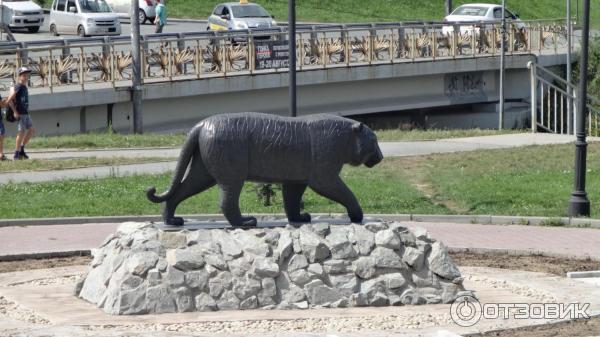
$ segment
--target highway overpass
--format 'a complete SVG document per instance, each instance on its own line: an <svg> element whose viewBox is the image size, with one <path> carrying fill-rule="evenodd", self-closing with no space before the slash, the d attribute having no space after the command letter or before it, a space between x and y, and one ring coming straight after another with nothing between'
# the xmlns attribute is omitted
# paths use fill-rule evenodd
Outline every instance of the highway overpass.
<svg viewBox="0 0 600 337"><path fill-rule="evenodd" d="M442 24L389 24L302 27L298 32L298 101L300 114L331 113L348 116L395 111L399 114L408 110L474 104L493 110L498 99L498 76L500 35L498 24L472 24L456 26L453 34L442 34ZM265 44L280 46L285 39L285 30L257 32L231 32L217 35L207 32L149 35L143 38L144 107L144 126L146 130L186 129L204 117L225 112L254 111L287 114L287 93L288 77L284 62L260 63ZM129 37L19 43L2 46L0 61L0 88L7 91L17 66L27 65L34 69L30 92L30 107L39 132L46 135L66 134L106 129L109 125L120 131L132 130ZM566 64L566 30L560 21L531 21L521 25L510 25L507 55L507 99L512 102L528 102L530 94L529 60L558 71ZM474 119L449 115L440 117L440 123L461 126L487 126L486 117ZM523 126L528 114L516 108L515 114L508 114L506 127Z"/></svg>

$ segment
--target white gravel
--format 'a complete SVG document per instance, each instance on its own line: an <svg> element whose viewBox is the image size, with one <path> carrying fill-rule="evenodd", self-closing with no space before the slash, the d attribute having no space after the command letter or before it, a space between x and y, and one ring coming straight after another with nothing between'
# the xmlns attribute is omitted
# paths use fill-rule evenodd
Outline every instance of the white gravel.
<svg viewBox="0 0 600 337"><path fill-rule="evenodd" d="M14 320L35 324L49 324L50 322L46 319L38 315L33 311L20 306L14 302L10 301L4 297L0 295L0 315L7 317Z"/></svg>

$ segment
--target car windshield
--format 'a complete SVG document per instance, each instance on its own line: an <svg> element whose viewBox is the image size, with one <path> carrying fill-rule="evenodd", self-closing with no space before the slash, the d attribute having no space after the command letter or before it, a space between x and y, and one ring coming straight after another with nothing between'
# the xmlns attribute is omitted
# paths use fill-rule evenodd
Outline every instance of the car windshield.
<svg viewBox="0 0 600 337"><path fill-rule="evenodd" d="M111 8L109 6L105 1L106 0L79 0L80 7L82 12L91 13L103 13L112 12Z"/></svg>
<svg viewBox="0 0 600 337"><path fill-rule="evenodd" d="M270 17L269 13L265 9L260 6L256 5L239 5L237 6L232 6L233 16L236 18L241 18L262 17Z"/></svg>
<svg viewBox="0 0 600 337"><path fill-rule="evenodd" d="M462 6L458 8L451 14L453 15L468 16L486 16L487 11L488 13L488 8L484 7L472 6Z"/></svg>

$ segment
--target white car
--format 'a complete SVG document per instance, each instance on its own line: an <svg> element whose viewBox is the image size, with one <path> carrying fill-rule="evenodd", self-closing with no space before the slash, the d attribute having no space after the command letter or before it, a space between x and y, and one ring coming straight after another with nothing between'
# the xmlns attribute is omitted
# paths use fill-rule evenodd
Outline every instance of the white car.
<svg viewBox="0 0 600 337"><path fill-rule="evenodd" d="M50 32L56 36L60 34L76 34L82 37L90 36L117 35L121 35L121 27L120 20L117 14L113 12L109 5L103 0L54 0L51 9L49 22Z"/></svg>
<svg viewBox="0 0 600 337"><path fill-rule="evenodd" d="M153 22L156 16L156 4L155 0L138 0L139 6L139 22L142 24L148 21ZM112 9L122 17L127 18L131 18L131 0L107 0L107 2L112 8Z"/></svg>
<svg viewBox="0 0 600 337"><path fill-rule="evenodd" d="M44 21L44 14L42 8L31 0L3 0L1 8L2 12L2 18L3 22L8 24L9 28L13 29L16 28L25 28L34 33L38 32Z"/></svg>
<svg viewBox="0 0 600 337"><path fill-rule="evenodd" d="M444 22L455 23L464 23L475 22L490 23L499 22L502 18L502 6L494 4L473 3L475 4L468 4L460 6L457 8L449 15L444 18ZM517 15L506 8L506 19L517 21L517 25L520 29L523 24ZM461 26L460 29L461 33L468 33L472 32L473 28L472 26ZM443 33L447 34L454 32L454 26L443 26Z"/></svg>

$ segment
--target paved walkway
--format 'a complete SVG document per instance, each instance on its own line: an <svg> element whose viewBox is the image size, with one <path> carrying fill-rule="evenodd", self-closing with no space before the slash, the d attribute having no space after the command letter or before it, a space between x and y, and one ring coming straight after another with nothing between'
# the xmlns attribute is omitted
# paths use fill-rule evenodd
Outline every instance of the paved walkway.
<svg viewBox="0 0 600 337"><path fill-rule="evenodd" d="M443 242L450 248L488 249L518 251L541 252L548 254L583 258L588 256L600 260L600 230L585 228L566 228L511 225L507 226L496 225L461 224L443 223L405 222L408 227L425 227L433 237ZM46 254L56 252L81 251L96 248L108 235L116 230L119 224L104 224L61 225L47 226L13 227L0 227L0 257L24 254Z"/></svg>
<svg viewBox="0 0 600 337"><path fill-rule="evenodd" d="M384 142L380 143L383 154L387 157L397 157L471 151L485 149L496 149L536 145L563 144L573 142L574 136L536 133L502 135L449 139L433 141L418 141ZM0 175L0 184L5 184L11 182L41 182L70 179L100 178L110 176L124 176L134 174L158 174L173 170L175 166L174 160L167 162L94 167L53 171L5 173ZM150 157L175 158L179 156L179 149L161 149L119 149L80 151L75 150L57 151L48 150L44 151L31 151L31 158L48 159L67 159L91 157L104 158L124 157L133 158L146 158ZM600 138L593 138L592 141L600 140Z"/></svg>

